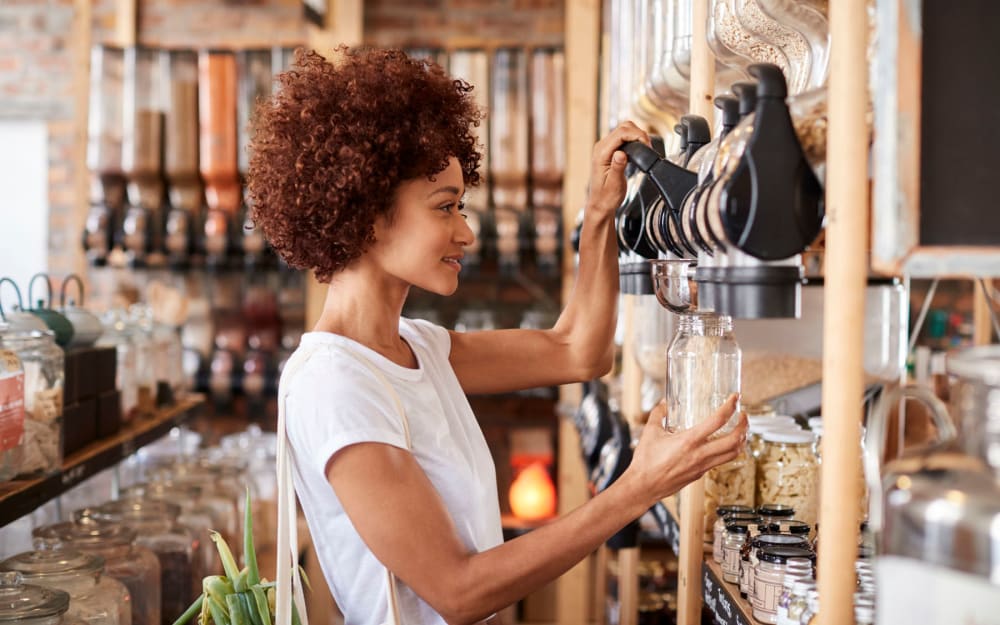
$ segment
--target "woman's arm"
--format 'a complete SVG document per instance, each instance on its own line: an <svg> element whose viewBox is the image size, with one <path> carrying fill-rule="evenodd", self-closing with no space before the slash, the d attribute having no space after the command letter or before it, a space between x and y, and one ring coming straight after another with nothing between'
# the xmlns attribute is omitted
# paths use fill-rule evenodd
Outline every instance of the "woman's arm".
<svg viewBox="0 0 1000 625"><path fill-rule="evenodd" d="M631 465L617 482L573 512L527 534L481 553L470 552L462 543L440 497L409 451L382 444L366 443L345 448L331 459L327 468L328 479L353 524L376 557L446 619L450 624L474 623L511 604L564 573L628 523L640 516L655 502L675 492L714 466L734 458L745 437L745 417L734 432L716 439L708 438L729 419L735 407L735 395L712 416L691 430L672 435L659 427L645 427ZM650 423L659 423L664 411L662 403L651 416Z"/></svg>
<svg viewBox="0 0 1000 625"><path fill-rule="evenodd" d="M578 275L573 291L555 326L548 330L507 330L466 333L452 332L450 361L465 392L470 394L503 392L538 386L549 386L591 379L608 371L612 365L618 289L618 251L614 229L614 214L625 195L625 154L618 149L624 142L638 140L649 143L648 135L630 122L626 122L603 138L594 148L590 185L581 234Z"/></svg>

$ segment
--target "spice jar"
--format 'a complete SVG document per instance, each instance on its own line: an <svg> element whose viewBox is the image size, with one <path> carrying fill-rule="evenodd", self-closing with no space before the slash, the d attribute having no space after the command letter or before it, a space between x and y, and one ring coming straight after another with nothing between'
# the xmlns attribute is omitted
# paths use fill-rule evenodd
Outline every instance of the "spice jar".
<svg viewBox="0 0 1000 625"><path fill-rule="evenodd" d="M797 568L792 570L786 570L782 583L782 590L777 604L776 625L789 625L788 609L794 596L793 591L796 582L813 582L813 576L811 571L806 571L801 568Z"/></svg>
<svg viewBox="0 0 1000 625"><path fill-rule="evenodd" d="M23 370L23 440L20 451L20 457L15 470L17 476L32 476L57 472L62 468L62 457L64 365L64 351L55 343L55 335L51 331L33 330L23 331L13 330L4 333L0 339L0 348L16 355ZM11 359L9 366L13 371L14 363ZM12 419L18 416L12 412Z"/></svg>
<svg viewBox="0 0 1000 625"><path fill-rule="evenodd" d="M743 449L737 457L728 462L710 469L705 475L705 491L704 502L705 518L704 525L706 542L711 542L714 537L714 529L716 522L716 510L720 504L748 506L754 506L756 467L748 448L745 444Z"/></svg>
<svg viewBox="0 0 1000 625"><path fill-rule="evenodd" d="M795 509L797 518L812 525L816 523L818 478L818 462L812 447L812 435L808 432L797 432L772 431L764 433L765 447L758 466L757 494L760 501L786 505Z"/></svg>
<svg viewBox="0 0 1000 625"><path fill-rule="evenodd" d="M0 563L0 571L14 571L19 572L26 583L64 591L70 595L70 604L68 614L77 617L90 625L131 625L130 597L126 588L118 581L102 575L105 561L99 556L61 549L60 551L32 551L20 553Z"/></svg>
<svg viewBox="0 0 1000 625"><path fill-rule="evenodd" d="M180 511L178 506L162 502L127 500L119 500L106 503L97 508L77 511L76 519L88 516L103 521L119 522L134 530L137 534L137 543L152 550L159 560L161 571L161 623L169 625L186 610L200 590L200 580L195 579L195 539L187 529L175 523Z"/></svg>
<svg viewBox="0 0 1000 625"><path fill-rule="evenodd" d="M15 477L21 464L23 449L25 415L24 402L24 371L19 358L13 351L3 348L3 327L0 325L0 485Z"/></svg>
<svg viewBox="0 0 1000 625"><path fill-rule="evenodd" d="M723 505L716 508L716 520L713 526L713 558L716 562L721 563L723 558L722 549L722 539L728 517L739 515L745 518L749 517L752 520L755 516L754 510L751 506L737 505Z"/></svg>
<svg viewBox="0 0 1000 625"><path fill-rule="evenodd" d="M161 623L160 567L158 559L149 549L133 544L136 538L135 532L120 524L99 522L88 518L76 523L66 522L36 528L32 533L36 549L68 549L100 556L105 560L105 575L122 583L128 590L131 600L131 622L136 625Z"/></svg>
<svg viewBox="0 0 1000 625"><path fill-rule="evenodd" d="M741 549L748 537L749 531L749 525L742 523L728 523L723 538L723 560L722 565L723 577L727 582L738 583L741 557Z"/></svg>
<svg viewBox="0 0 1000 625"><path fill-rule="evenodd" d="M755 568L759 562L759 551L764 548L790 546L808 548L809 544L807 538L788 535L764 533L750 538L743 546L741 552L740 586L741 596L752 597L755 586Z"/></svg>
<svg viewBox="0 0 1000 625"><path fill-rule="evenodd" d="M69 608L70 598L67 592L24 583L21 574L14 572L0 573L0 625L80 625L82 621L65 615Z"/></svg>
<svg viewBox="0 0 1000 625"><path fill-rule="evenodd" d="M668 429L689 429L714 413L732 393L738 393L740 388L741 351L733 335L732 317L705 313L679 315L678 329L668 351L667 398L668 406ZM724 432L731 431L738 418L738 407L729 422L720 431Z"/></svg>
<svg viewBox="0 0 1000 625"><path fill-rule="evenodd" d="M806 608L803 612L799 621L799 625L812 625L819 612L819 595L818 590L812 589L807 592L806 599Z"/></svg>
<svg viewBox="0 0 1000 625"><path fill-rule="evenodd" d="M787 616L786 621L788 625L799 625L803 614L807 608L807 597L810 592L815 592L816 587L816 583L810 580L803 579L794 583L792 587L792 595L788 603Z"/></svg>
<svg viewBox="0 0 1000 625"><path fill-rule="evenodd" d="M815 556L810 550L800 547L774 546L761 549L754 572L753 604L753 614L756 619L765 623L773 624L777 622L777 605L781 594L785 573L789 572L797 576L811 575Z"/></svg>

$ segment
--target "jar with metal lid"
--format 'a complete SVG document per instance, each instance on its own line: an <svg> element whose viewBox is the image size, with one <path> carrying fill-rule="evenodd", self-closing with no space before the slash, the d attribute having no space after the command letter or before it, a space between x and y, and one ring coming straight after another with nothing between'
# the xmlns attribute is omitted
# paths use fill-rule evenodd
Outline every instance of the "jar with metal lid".
<svg viewBox="0 0 1000 625"><path fill-rule="evenodd" d="M70 600L69 594L63 591L24 583L21 574L14 572L0 573L0 625L81 625L83 622L71 616L67 616Z"/></svg>
<svg viewBox="0 0 1000 625"><path fill-rule="evenodd" d="M719 557L718 562L721 564L724 560L724 553L723 548L725 533L725 526L734 523L748 526L748 537L758 535L761 522L761 518L755 514L751 513L733 513L726 516L723 521L724 525L720 534L719 551ZM714 556L714 544L713 546L713 558Z"/></svg>
<svg viewBox="0 0 1000 625"><path fill-rule="evenodd" d="M704 483L705 542L711 542L714 537L714 528L717 520L716 510L721 504L732 505L753 506L755 502L755 484L756 466L747 446L746 445L737 457L730 461L706 471Z"/></svg>
<svg viewBox="0 0 1000 625"><path fill-rule="evenodd" d="M716 508L716 520L713 526L713 558L716 562L721 563L723 558L722 551L722 539L728 516L737 515L749 516L751 519L755 516L753 507L742 505L723 505Z"/></svg>
<svg viewBox="0 0 1000 625"><path fill-rule="evenodd" d="M799 619L799 625L810 625L815 622L815 620L819 612L819 595L818 590L813 589L808 591L806 598L806 607Z"/></svg>
<svg viewBox="0 0 1000 625"><path fill-rule="evenodd" d="M137 543L151 549L159 559L161 571L161 621L166 625L183 613L200 591L200 580L195 578L195 551L197 541L188 529L176 523L180 510L178 506L164 502L129 500L119 500L106 503L97 508L77 511L77 518L86 516L105 521L119 522L136 531Z"/></svg>
<svg viewBox="0 0 1000 625"><path fill-rule="evenodd" d="M84 517L78 522L66 522L36 528L32 533L36 549L69 549L100 556L105 560L105 575L119 581L128 589L131 599L131 620L134 625L156 625L161 619L160 565L156 555L147 548L135 544L136 532L118 523L107 523Z"/></svg>
<svg viewBox="0 0 1000 625"><path fill-rule="evenodd" d="M794 519L783 519L781 520L772 520L767 526L767 531L773 533L788 534L798 536L809 537L811 529L808 523Z"/></svg>
<svg viewBox="0 0 1000 625"><path fill-rule="evenodd" d="M757 507L756 512L768 526L772 523L778 523L785 521L792 520L795 516L795 508L783 504L767 502L762 504Z"/></svg>
<svg viewBox="0 0 1000 625"><path fill-rule="evenodd" d="M817 459L812 446L813 440L812 435L808 432L769 431L764 433L765 447L758 466L757 491L759 501L785 505L794 509L798 519L814 525L817 519L817 512L819 468Z"/></svg>
<svg viewBox="0 0 1000 625"><path fill-rule="evenodd" d="M789 601L786 620L788 625L799 625L801 618L807 607L807 597L808 593L816 590L816 582L804 579L794 583L792 587L792 595Z"/></svg>
<svg viewBox="0 0 1000 625"><path fill-rule="evenodd" d="M742 557L740 575L740 585L741 595L752 597L755 586L755 568L759 562L758 556L761 548L782 547L786 546L808 548L809 544L807 538L782 534L763 533L749 539L742 549Z"/></svg>
<svg viewBox="0 0 1000 625"><path fill-rule="evenodd" d="M786 571L782 583L782 590L777 604L776 625L792 625L788 616L788 611L793 595L793 589L796 582L813 582L813 577L812 572L799 569Z"/></svg>
<svg viewBox="0 0 1000 625"><path fill-rule="evenodd" d="M195 461L185 461L162 466L150 472L151 482L164 482L184 486L197 485L201 490L200 502L207 508L211 510L214 522L213 530L218 531L231 547L235 557L239 558L241 542L241 518L239 513L244 495L236 484L232 473L227 471L206 466Z"/></svg>
<svg viewBox="0 0 1000 625"><path fill-rule="evenodd" d="M2 338L5 328L0 324L0 485L12 479L17 475L23 453L25 411L24 406L24 370L16 353L2 347Z"/></svg>
<svg viewBox="0 0 1000 625"><path fill-rule="evenodd" d="M54 332L37 330L21 331L11 330L0 336L0 349L15 353L23 370L23 440L18 465L15 469L17 475L24 477L55 473L62 469L62 458L64 366L64 351L56 344Z"/></svg>
<svg viewBox="0 0 1000 625"><path fill-rule="evenodd" d="M810 550L802 547L780 546L771 546L760 550L754 572L754 583L752 604L754 617L763 622L773 624L777 622L777 606L782 590L783 579L786 573L790 571L795 575L802 576L812 573L815 556Z"/></svg>
<svg viewBox="0 0 1000 625"><path fill-rule="evenodd" d="M727 582L738 583L739 578L741 555L741 549L748 537L749 531L749 525L742 523L728 523L723 538L723 560L722 565L723 577Z"/></svg>
<svg viewBox="0 0 1000 625"><path fill-rule="evenodd" d="M102 575L105 561L99 556L72 551L31 551L18 554L0 562L0 571L15 571L20 573L25 582L67 592L70 596L69 614L79 618L90 625L131 625L130 596L125 586L118 581Z"/></svg>

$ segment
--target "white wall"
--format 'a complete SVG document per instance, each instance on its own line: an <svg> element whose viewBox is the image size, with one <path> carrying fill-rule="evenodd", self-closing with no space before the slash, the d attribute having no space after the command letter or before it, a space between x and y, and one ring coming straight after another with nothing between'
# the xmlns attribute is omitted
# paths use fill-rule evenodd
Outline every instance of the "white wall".
<svg viewBox="0 0 1000 625"><path fill-rule="evenodd" d="M47 129L45 120L0 120L0 276L9 276L21 287L23 298L27 299L28 281L33 274L47 269L47 247L49 210L47 192L48 162L47 145ZM16 299L13 290L6 283L0 292L5 311ZM26 308L30 302L24 301Z"/></svg>

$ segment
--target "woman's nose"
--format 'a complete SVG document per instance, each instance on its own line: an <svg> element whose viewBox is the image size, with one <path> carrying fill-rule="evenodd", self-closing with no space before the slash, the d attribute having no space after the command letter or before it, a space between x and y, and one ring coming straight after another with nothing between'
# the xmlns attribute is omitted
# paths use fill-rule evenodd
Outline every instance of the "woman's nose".
<svg viewBox="0 0 1000 625"><path fill-rule="evenodd" d="M458 243L464 247L472 245L476 239L475 233L469 225L465 216L458 213L456 213L459 224L456 228L454 238L456 243Z"/></svg>

